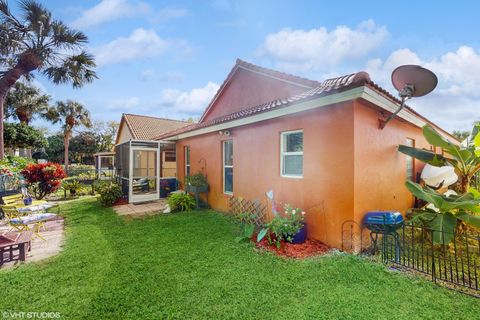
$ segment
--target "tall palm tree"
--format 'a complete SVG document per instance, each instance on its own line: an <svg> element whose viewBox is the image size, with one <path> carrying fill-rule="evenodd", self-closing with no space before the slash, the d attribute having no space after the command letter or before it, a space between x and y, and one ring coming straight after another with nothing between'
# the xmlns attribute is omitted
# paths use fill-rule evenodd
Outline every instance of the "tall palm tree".
<svg viewBox="0 0 480 320"><path fill-rule="evenodd" d="M5 113L6 117L13 117L18 119L22 123L28 125L35 116L39 115L41 116L45 114L49 106L50 96L41 93L41 91L36 87L19 82L17 82L12 89L8 92L5 103Z"/></svg>
<svg viewBox="0 0 480 320"><path fill-rule="evenodd" d="M50 107L45 117L53 123L61 123L63 128L64 148L64 160L65 170L68 174L69 156L69 144L74 128L80 126L91 127L92 125L89 111L84 106L77 102L68 100L66 102L58 101L54 107Z"/></svg>
<svg viewBox="0 0 480 320"><path fill-rule="evenodd" d="M20 13L16 16L11 12L6 0L0 0L0 160L4 155L3 123L4 113L4 104L8 91L21 77L30 78L34 71L38 71L56 84L63 83L72 83L74 88L80 87L84 84L98 78L93 70L95 66L94 57L85 51L85 45L89 39L81 32L71 29L61 21L53 19L51 13L41 4L33 0L23 0L19 2Z"/></svg>

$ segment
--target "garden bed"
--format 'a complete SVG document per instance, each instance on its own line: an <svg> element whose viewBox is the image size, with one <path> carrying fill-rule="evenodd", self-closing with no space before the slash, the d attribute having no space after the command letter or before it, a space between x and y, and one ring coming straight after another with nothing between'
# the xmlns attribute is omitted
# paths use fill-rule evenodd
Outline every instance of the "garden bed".
<svg viewBox="0 0 480 320"><path fill-rule="evenodd" d="M322 255L328 252L331 248L321 242L307 239L304 243L300 244L293 244L288 242L282 241L279 249L274 245L270 245L267 239L263 239L262 241L255 243L256 247L260 249L269 251L274 253L279 256L298 259L302 259L314 256Z"/></svg>

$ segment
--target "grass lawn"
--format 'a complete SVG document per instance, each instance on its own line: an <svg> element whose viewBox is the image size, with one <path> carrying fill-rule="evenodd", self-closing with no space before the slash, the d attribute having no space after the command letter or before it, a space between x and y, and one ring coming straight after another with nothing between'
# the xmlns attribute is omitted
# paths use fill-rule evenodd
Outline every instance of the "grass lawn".
<svg viewBox="0 0 480 320"><path fill-rule="evenodd" d="M238 244L233 240L239 229L228 218L211 211L185 213L127 221L115 215L111 209L104 209L93 198L72 202L64 207L67 226L67 241L64 251L57 257L38 264L27 264L14 269L0 271L0 311L13 311L60 312L63 319L160 319L167 318L190 319L323 319L371 319L386 318L479 319L480 301L436 286L424 280L408 278L400 274L388 272L383 266L370 263L354 256L334 255L301 261L285 260L269 254L257 254L251 244Z"/></svg>

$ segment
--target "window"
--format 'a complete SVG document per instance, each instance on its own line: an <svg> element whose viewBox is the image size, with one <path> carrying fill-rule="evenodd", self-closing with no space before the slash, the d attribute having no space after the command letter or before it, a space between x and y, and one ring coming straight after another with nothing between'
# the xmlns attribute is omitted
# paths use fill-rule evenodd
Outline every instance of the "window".
<svg viewBox="0 0 480 320"><path fill-rule="evenodd" d="M414 181L415 181L414 177L415 173L414 166L414 161L413 157L409 156L406 156L406 176L407 180ZM409 138L407 138L406 141L406 146L413 147L415 147L415 142L413 139Z"/></svg>
<svg viewBox="0 0 480 320"><path fill-rule="evenodd" d="M185 177L190 176L190 148L189 146L185 146L184 148L185 160Z"/></svg>
<svg viewBox="0 0 480 320"><path fill-rule="evenodd" d="M176 152L174 151L165 151L164 154L165 158L165 162L175 162L176 160Z"/></svg>
<svg viewBox="0 0 480 320"><path fill-rule="evenodd" d="M223 187L224 193L229 194L233 194L233 140L223 141Z"/></svg>
<svg viewBox="0 0 480 320"><path fill-rule="evenodd" d="M299 130L300 131L295 131L285 132L281 133L281 176L287 177L302 178L303 176L303 131Z"/></svg>

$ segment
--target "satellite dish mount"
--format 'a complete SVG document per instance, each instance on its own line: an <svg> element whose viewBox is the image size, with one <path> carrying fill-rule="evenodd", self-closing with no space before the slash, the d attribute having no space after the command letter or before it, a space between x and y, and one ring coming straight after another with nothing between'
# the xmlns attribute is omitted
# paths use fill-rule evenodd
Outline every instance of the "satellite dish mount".
<svg viewBox="0 0 480 320"><path fill-rule="evenodd" d="M391 77L393 86L398 90L401 101L400 107L385 120L380 120L379 129L383 129L405 106L405 101L411 98L423 96L434 90L438 82L436 75L431 71L420 66L416 65L404 65L396 68L392 73Z"/></svg>

